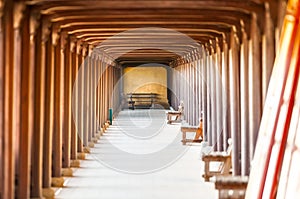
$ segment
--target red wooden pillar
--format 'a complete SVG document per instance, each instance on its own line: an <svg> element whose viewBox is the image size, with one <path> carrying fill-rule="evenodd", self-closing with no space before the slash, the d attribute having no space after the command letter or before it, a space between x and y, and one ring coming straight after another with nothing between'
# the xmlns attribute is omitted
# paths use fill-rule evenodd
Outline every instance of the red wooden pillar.
<svg viewBox="0 0 300 199"><path fill-rule="evenodd" d="M14 69L15 67L15 84L14 88L18 93L13 97L16 101L16 109L19 109L13 120L17 120L15 128L18 128L19 135L16 137L20 140L15 140L19 145L17 155L18 153L16 168L17 177L16 197L19 198L30 198L30 181L31 151L31 140L33 129L33 117L34 111L33 107L34 103L34 66L33 62L34 58L34 53L29 53L33 50L34 45L32 45L32 38L30 38L30 14L24 3L16 3L14 12L15 16L15 56Z"/></svg>
<svg viewBox="0 0 300 199"><path fill-rule="evenodd" d="M203 50L201 57L202 57L201 62L201 71L202 79L201 77L202 85L201 91L202 95L202 107L203 115L202 113L203 121L203 130L204 140L208 142L209 141L208 136L207 129L208 131L208 126L207 107L207 103L208 99L207 92L208 87L207 84L207 64L206 59L207 57L206 52L207 51ZM204 45L203 48L204 50L205 49Z"/></svg>
<svg viewBox="0 0 300 199"><path fill-rule="evenodd" d="M77 44L73 37L72 39L70 36L70 46L71 60L70 60L71 78L72 105L71 126L71 158L73 163L75 163L77 159L77 145L78 139L77 141L78 135L78 127L76 123L74 122L78 121L78 89L75 88L75 82L78 70L77 57ZM73 164L72 166L78 166Z"/></svg>
<svg viewBox="0 0 300 199"><path fill-rule="evenodd" d="M216 71L215 73L216 68L215 49L215 41L210 41L210 47L209 64L210 70L209 68L210 74L209 72L210 84L210 90L209 94L210 98L210 106L211 112L210 110L211 116L211 134L212 146L214 150L217 150L217 131L216 126L217 128L216 121L217 117L216 102L216 75L215 77Z"/></svg>
<svg viewBox="0 0 300 199"><path fill-rule="evenodd" d="M3 16L2 20L4 29L3 34L3 53L4 51L3 60L4 67L3 76L3 137L3 153L3 165L2 169L3 173L2 180L3 189L2 198L14 198L14 193L15 185L14 187L15 179L15 158L14 151L15 144L13 139L15 135L13 124L14 118L14 108L13 106L14 102L13 98L14 66L14 61L13 57L14 53L14 47L13 18L13 1L4 1Z"/></svg>
<svg viewBox="0 0 300 199"><path fill-rule="evenodd" d="M77 133L78 137L77 142L78 147L77 145L78 152L83 152L83 114L83 99L82 101L83 95L83 74L81 66L82 64L82 46L80 41L78 41L77 44L77 48L76 63L78 70L77 69L78 86L77 101L76 105L77 107L77 111L76 111L78 115L77 122Z"/></svg>
<svg viewBox="0 0 300 199"><path fill-rule="evenodd" d="M240 47L240 96L241 124L241 174L244 175L248 175L250 171L250 167L249 146L249 96L248 83L249 85L248 74L249 71L248 66L248 41L247 34L243 28L242 33L242 39Z"/></svg>
<svg viewBox="0 0 300 199"><path fill-rule="evenodd" d="M71 154L71 128L72 118L71 103L72 81L72 67L71 63L72 55L70 49L70 38L68 37L66 32L62 32L62 57L64 57L64 65L63 63L64 69L64 112L63 119L64 123L63 130L63 162L62 167L65 168L69 168L70 166Z"/></svg>
<svg viewBox="0 0 300 199"><path fill-rule="evenodd" d="M49 29L47 22L43 21L43 40L45 47L45 55L41 55L45 57L45 62L43 62L45 69L46 76L45 85L45 128L43 146L43 188L51 188L52 168L52 140L53 134L54 106L53 108L54 102L54 64L53 65L54 50L52 44L52 32L50 27Z"/></svg>
<svg viewBox="0 0 300 199"><path fill-rule="evenodd" d="M32 21L34 28L38 28L36 30L34 29L32 34L34 38L31 51L34 55L34 60L33 62L35 70L34 77L35 86L34 103L34 127L32 139L33 144L31 150L31 159L32 163L31 166L31 170L36 172L31 172L31 198L42 198L42 190L43 168L43 146L44 124L44 115L45 109L44 105L45 99L45 64L43 64L45 57L45 46L42 40L42 24L38 16L32 16Z"/></svg>
<svg viewBox="0 0 300 199"><path fill-rule="evenodd" d="M222 117L223 115L222 110L223 112L222 105L222 89L221 76L223 72L222 69L222 63L221 48L219 44L220 43L219 38L216 38L216 57L215 61L216 67L215 71L216 91L216 125L217 141L217 145L218 151L223 151L223 135L221 135L225 132L222 129Z"/></svg>
<svg viewBox="0 0 300 199"><path fill-rule="evenodd" d="M208 143L211 147L214 143L213 144L212 131L212 112L211 108L212 104L211 89L211 71L212 69L210 63L211 65L210 54L210 46L206 46L206 61L205 65L206 69L206 83L207 87L206 91L207 99L206 104L207 108L206 113L206 123L207 137Z"/></svg>
<svg viewBox="0 0 300 199"><path fill-rule="evenodd" d="M268 86L272 70L275 57L275 30L273 22L270 13L270 8L269 3L266 2L265 5L265 20L264 18L265 23L262 38L262 103L264 104L268 88Z"/></svg>
<svg viewBox="0 0 300 199"><path fill-rule="evenodd" d="M89 78L89 63L88 50L88 46L84 45L83 48L83 57L82 70L81 70L83 74L83 81L82 79L83 84L82 97L83 95L82 100L83 105L82 114L83 129L82 138L83 144L86 148L88 146L88 142L89 126L88 128L89 117L88 112L89 114L89 86L88 82Z"/></svg>
<svg viewBox="0 0 300 199"><path fill-rule="evenodd" d="M239 175L241 171L240 164L240 114L239 116L240 111L239 106L240 102L239 89L239 54L238 43L236 34L234 30L232 30L231 33L230 39L229 62L229 72L230 100L230 122L231 136L233 139L233 150L232 155L233 171L233 175Z"/></svg>
<svg viewBox="0 0 300 199"><path fill-rule="evenodd" d="M3 193L4 180L3 171L4 166L3 147L3 141L4 137L3 130L3 94L4 89L3 84L3 80L4 64L5 66L4 59L4 43L3 36L4 38L3 27L3 4L2 0L1 0L0 11L0 192Z"/></svg>
<svg viewBox="0 0 300 199"><path fill-rule="evenodd" d="M230 121L229 102L229 73L228 50L229 38L228 34L223 37L223 45L222 50L223 48L222 57L222 104L223 109L222 112L222 118L223 124L222 122L223 138L223 148L226 149L227 149L227 142L229 135L230 137L229 126Z"/></svg>
<svg viewBox="0 0 300 199"><path fill-rule="evenodd" d="M250 152L250 158L252 158L254 153L260 123L262 112L262 94L261 73L260 40L260 34L257 23L257 19L254 13L251 20L250 38L249 47L249 128L250 148L249 146Z"/></svg>
<svg viewBox="0 0 300 199"><path fill-rule="evenodd" d="M53 37L54 59L54 66L53 64L54 70L54 125L53 138L52 145L53 143L52 165L53 163L52 172L53 170L52 176L55 177L61 177L62 161L62 136L63 120L62 116L63 104L63 83L64 67L61 62L62 59L61 54L61 38L59 33L56 32L59 30L53 29Z"/></svg>
<svg viewBox="0 0 300 199"><path fill-rule="evenodd" d="M97 132L96 131L96 95L97 91L96 86L96 77L97 73L96 66L96 60L95 56L91 53L91 76L90 81L91 87L90 85L91 93L91 101L90 99L91 107L90 123L91 127L91 142L93 138L95 138ZM91 50L92 52L92 47Z"/></svg>

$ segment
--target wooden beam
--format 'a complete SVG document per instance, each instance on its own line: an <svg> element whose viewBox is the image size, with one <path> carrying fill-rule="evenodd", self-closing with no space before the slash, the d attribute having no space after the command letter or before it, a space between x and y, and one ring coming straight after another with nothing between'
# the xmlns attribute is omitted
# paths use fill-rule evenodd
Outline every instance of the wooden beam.
<svg viewBox="0 0 300 199"><path fill-rule="evenodd" d="M109 9L114 8L114 10L122 10L130 8L135 10L144 9L154 10L165 9L184 9L199 8L206 9L217 8L225 10L230 10L234 11L239 10L245 12L250 12L263 13L263 7L261 4L251 1L242 1L244 2L230 0L220 1L207 1L203 0L197 1L185 1L183 2L179 0L175 1L164 1L159 3L158 4L156 0L152 0L144 2L138 2L134 0L118 1L114 1L110 2L106 1L91 1L93 0L86 1L81 0L79 1L66 2L62 3L58 1L50 1L52 2L44 1L36 1L32 3L35 9L43 10L43 13L46 14L54 13L60 10L68 10L91 9L98 9L105 10Z"/></svg>

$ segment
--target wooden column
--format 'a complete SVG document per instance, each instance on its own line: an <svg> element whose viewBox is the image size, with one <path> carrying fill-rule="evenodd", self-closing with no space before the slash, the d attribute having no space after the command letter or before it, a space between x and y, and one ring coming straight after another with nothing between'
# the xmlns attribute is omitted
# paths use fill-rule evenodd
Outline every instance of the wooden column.
<svg viewBox="0 0 300 199"><path fill-rule="evenodd" d="M61 55L61 36L59 32L55 32L59 30L53 30L53 34L54 60L54 115L54 120L53 143L53 150L52 159L53 163L52 167L53 171L52 176L55 177L61 177L62 161L62 141L63 121L63 99L64 87L63 89L64 83L63 85L64 78L63 80L64 70L63 58Z"/></svg>
<svg viewBox="0 0 300 199"><path fill-rule="evenodd" d="M82 72L83 68L81 67L82 63L82 47L81 42L78 41L77 44L77 48L76 53L77 51L76 60L77 70L78 76L77 74L78 82L77 80L78 86L78 93L77 98L78 100L76 104L77 108L78 119L77 120L77 133L78 137L77 142L78 147L77 145L78 152L83 152L83 109L83 84L84 86L83 79L84 78L83 75L84 73Z"/></svg>
<svg viewBox="0 0 300 199"><path fill-rule="evenodd" d="M91 46L89 46L88 51L88 62L89 74L88 72L89 77L87 81L88 81L89 100L88 102L89 106L88 113L88 136L89 146L92 147L93 147L93 143L91 142L93 137L93 91L94 93L93 86L93 75L94 77L93 69L93 65L92 50Z"/></svg>
<svg viewBox="0 0 300 199"><path fill-rule="evenodd" d="M104 109L101 110L104 112L104 122L106 123L108 118L107 115L108 117L107 111L108 113L109 99L108 100L109 92L109 77L108 73L109 71L109 67L110 67L107 62L105 62L106 67L105 68L104 88Z"/></svg>
<svg viewBox="0 0 300 199"><path fill-rule="evenodd" d="M82 68L81 72L83 73L83 78L82 97L83 106L82 113L83 119L82 117L83 127L82 138L83 144L86 148L88 145L89 125L89 101L90 97L89 86L89 71L90 69L88 51L88 46L84 45L83 48L83 59Z"/></svg>
<svg viewBox="0 0 300 199"><path fill-rule="evenodd" d="M19 128L19 141L15 140L16 143L19 143L18 150L19 148L16 167L17 171L17 177L16 198L30 198L30 177L31 155L32 140L34 112L34 63L34 48L33 37L30 37L30 14L24 3L16 3L14 12L15 16L14 21L15 19L15 61L14 66L15 70L15 90L20 93L15 95L14 99L17 100L17 107L20 111L15 115L14 120L17 120L15 128Z"/></svg>
<svg viewBox="0 0 300 199"><path fill-rule="evenodd" d="M99 65L100 70L99 73L100 71L99 93L99 113L100 115L99 120L99 124L102 129L103 129L103 122L104 118L103 114L104 112L102 111L103 109L104 100L103 95L103 87L104 79L103 62L102 57L99 57L100 61L99 60L100 64L100 67Z"/></svg>
<svg viewBox="0 0 300 199"><path fill-rule="evenodd" d="M227 141L230 135L229 128L230 120L229 101L229 68L228 57L229 55L228 50L229 36L227 36L225 35L223 39L223 43L222 62L222 110L222 118L223 124L222 122L223 138L223 145L224 149L227 149Z"/></svg>
<svg viewBox="0 0 300 199"><path fill-rule="evenodd" d="M91 62L92 60L91 67L91 92L92 96L91 101L91 136L93 140L96 136L97 131L96 122L96 117L97 107L96 102L97 84L96 80L97 76L97 67L96 69L97 64L96 57L92 52L93 52L93 48L91 46Z"/></svg>
<svg viewBox="0 0 300 199"><path fill-rule="evenodd" d="M32 162L31 166L31 170L36 172L31 172L31 198L42 198L42 191L43 169L43 149L44 123L45 122L44 118L45 106L44 108L45 100L45 64L42 63L45 62L45 44L42 40L42 25L41 20L38 15L33 14L31 20L33 32L31 34L34 40L32 42L32 48L31 53L34 53L34 59L33 63L35 68L34 79L35 84L34 105L34 128L32 137L33 143L31 150L32 150L31 160ZM35 31L35 27L37 28Z"/></svg>
<svg viewBox="0 0 300 199"><path fill-rule="evenodd" d="M221 50L219 44L219 40L220 39L216 38L216 49L215 64L216 68L215 70L216 90L216 123L217 143L217 150L219 151L223 151L223 140L222 121L222 110L223 112L222 105L222 88L221 75L223 71L222 70L222 63Z"/></svg>
<svg viewBox="0 0 300 199"><path fill-rule="evenodd" d="M201 116L202 107L201 104L201 79L200 64L200 60L198 56L196 54L195 56L196 58L194 71L196 84L196 102L195 107L197 111L196 112L196 118L197 118L195 122L196 122L196 126L199 122L199 120Z"/></svg>
<svg viewBox="0 0 300 199"><path fill-rule="evenodd" d="M240 111L239 106L240 102L239 89L239 57L238 40L235 32L233 27L233 29L231 32L230 39L229 62L229 75L230 97L230 120L231 124L230 126L231 132L231 136L233 139L232 164L233 162L233 175L238 175L241 173L240 162L240 114L239 116Z"/></svg>
<svg viewBox="0 0 300 199"><path fill-rule="evenodd" d="M4 64L5 66L4 59L4 43L3 36L4 38L3 21L3 4L2 0L1 0L0 11L0 192L3 193L4 179L3 173L4 163L3 151L3 147L4 141L3 143L4 138L3 127L3 93L4 89L3 84L3 80Z"/></svg>
<svg viewBox="0 0 300 199"><path fill-rule="evenodd" d="M13 139L15 136L13 125L14 116L13 97L14 68L12 66L14 65L14 61L13 57L14 53L14 47L13 18L13 1L4 1L3 16L2 20L4 29L3 34L3 61L4 66L3 77L3 142L3 164L2 170L3 172L2 181L3 189L2 198L14 198L15 170L15 158L14 151L15 144Z"/></svg>
<svg viewBox="0 0 300 199"><path fill-rule="evenodd" d="M77 141L78 135L78 127L76 123L74 122L78 121L78 89L74 88L75 82L77 75L78 70L78 66L77 61L78 63L77 56L77 44L74 38L70 37L70 46L71 60L70 66L72 75L71 76L72 99L72 107L71 132L71 156L72 162L76 162L77 158L77 145L78 139Z"/></svg>
<svg viewBox="0 0 300 199"><path fill-rule="evenodd" d="M270 10L269 3L265 2L265 11L264 28L262 38L262 103L264 104L268 88L269 82L273 67L273 65L275 57L275 32L274 25L272 19L270 15Z"/></svg>
<svg viewBox="0 0 300 199"><path fill-rule="evenodd" d="M211 53L209 58L210 62L209 66L210 68L210 75L209 73L210 79L210 94L209 92L211 99L211 129L212 141L212 145L214 150L217 150L217 118L216 99L216 67L215 50L215 44L211 43Z"/></svg>
<svg viewBox="0 0 300 199"><path fill-rule="evenodd" d="M207 67L206 56L207 56L205 51L204 49L201 56L202 57L201 62L201 67L202 89L202 98L203 122L203 128L204 140L207 141L208 141L207 129L207 118L208 120L207 113L207 78L207 74L206 76L207 71ZM204 48L203 46L203 50Z"/></svg>
<svg viewBox="0 0 300 199"><path fill-rule="evenodd" d="M262 103L261 70L260 43L259 33L256 16L254 13L251 20L250 40L249 45L249 129L250 147L249 145L250 153L250 158L252 159L254 152L258 133L260 122L262 111Z"/></svg>
<svg viewBox="0 0 300 199"><path fill-rule="evenodd" d="M276 24L274 28L275 28L275 54L279 49L280 37L283 24L287 8L287 1L285 0L279 0L277 5L278 5L277 11L278 10L277 16L277 20Z"/></svg>
<svg viewBox="0 0 300 199"><path fill-rule="evenodd" d="M64 122L63 131L63 158L62 167L64 168L68 168L70 167L71 153L71 143L72 113L71 107L72 79L72 66L71 64L72 54L70 50L70 38L68 37L66 32L62 32L62 57L64 57L64 65L63 63L64 69L64 113L63 117Z"/></svg>
<svg viewBox="0 0 300 199"><path fill-rule="evenodd" d="M101 116L100 110L101 104L100 98L101 92L101 61L99 57L99 56L100 55L96 56L97 60L96 63L97 63L96 67L97 71L97 80L96 78L97 91L96 95L97 95L96 101L97 105L97 131L101 131L101 122L100 124L101 118L100 120Z"/></svg>
<svg viewBox="0 0 300 199"><path fill-rule="evenodd" d="M241 124L241 174L244 175L248 175L250 171L249 145L249 125L248 127L249 121L249 98L248 83L249 85L248 76L248 41L247 34L244 29L242 35L242 42L240 48L240 96Z"/></svg>
<svg viewBox="0 0 300 199"><path fill-rule="evenodd" d="M91 45L89 45L88 48L88 65L89 71L88 76L89 74L88 83L88 87L89 97L88 102L89 106L88 113L88 143L90 147L93 147L94 145L92 141L93 135L93 95L94 91L93 88L93 78L94 74L93 69L93 61L92 50L93 50Z"/></svg>
<svg viewBox="0 0 300 199"><path fill-rule="evenodd" d="M48 26L44 19L43 24L43 42L45 42L45 55L42 55L42 57L45 57L45 62L43 62L45 69L46 76L45 89L45 128L43 146L43 188L51 188L52 166L52 142L53 134L54 106L53 108L54 102L54 49L52 45L52 35L51 30Z"/></svg>
<svg viewBox="0 0 300 199"><path fill-rule="evenodd" d="M207 51L205 63L206 71L205 77L206 75L206 82L207 86L206 93L207 99L206 104L205 106L207 107L206 112L206 127L208 144L211 146L215 143L213 143L212 134L212 123L211 125L212 120L211 115L212 117L211 110L211 105L212 107L211 100L211 77L210 75L211 71L210 60L210 56L211 56L208 50Z"/></svg>
<svg viewBox="0 0 300 199"><path fill-rule="evenodd" d="M198 59L197 61L194 57L193 60L192 71L194 82L194 86L193 90L194 100L193 106L194 112L194 122L193 120L194 125L198 125L200 116L199 115L200 110L199 101L199 80L198 82L199 77L197 71Z"/></svg>

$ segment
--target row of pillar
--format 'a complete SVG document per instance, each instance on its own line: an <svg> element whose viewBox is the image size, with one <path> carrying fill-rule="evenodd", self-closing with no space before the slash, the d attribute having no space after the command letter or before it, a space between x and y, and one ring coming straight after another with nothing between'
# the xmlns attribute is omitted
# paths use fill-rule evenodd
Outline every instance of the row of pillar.
<svg viewBox="0 0 300 199"><path fill-rule="evenodd" d="M277 42L275 35L279 28L275 26L271 18L268 4L266 2L265 7L265 15L263 19L258 19L253 12L250 19L249 30L247 32L243 22L241 22L241 30L237 30L235 26L232 26L231 31L224 34L222 38L217 38L202 46L202 50L198 51L196 56L189 56L194 58L187 60L183 58L176 60L172 65L174 68L171 84L171 88L175 90L176 96L172 98L172 106L177 106L179 100L183 100L185 105L185 118L187 122L193 125L197 124L198 117L203 117L204 138L215 151L222 151L227 149L227 141L229 137L233 138L233 150L232 155L233 175L248 175L250 171L251 163L253 156L262 113L263 106L272 69L275 56ZM259 27L258 20L263 20L265 24L264 28Z"/></svg>
<svg viewBox="0 0 300 199"><path fill-rule="evenodd" d="M63 176L73 175L70 168L79 166L79 159L84 158L84 152L89 152L89 148L96 141L108 118L108 108L118 107L118 96L112 97L113 89L120 76L120 70L101 55L93 52L94 46L90 46L78 40L65 32L61 32L53 24L31 10L22 2L5 1L1 6L0 25L0 153L0 198L42 198L42 196L50 197L54 194L51 186L63 186Z"/></svg>

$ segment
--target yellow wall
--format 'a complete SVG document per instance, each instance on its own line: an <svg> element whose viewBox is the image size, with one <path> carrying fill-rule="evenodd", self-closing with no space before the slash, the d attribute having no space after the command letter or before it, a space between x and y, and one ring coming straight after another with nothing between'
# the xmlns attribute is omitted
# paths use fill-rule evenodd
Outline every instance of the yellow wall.
<svg viewBox="0 0 300 199"><path fill-rule="evenodd" d="M124 94L131 93L156 93L160 95L160 98L163 98L163 102L167 100L167 70L163 67L153 67L149 66L151 67L128 67L124 68L123 79L123 84Z"/></svg>

